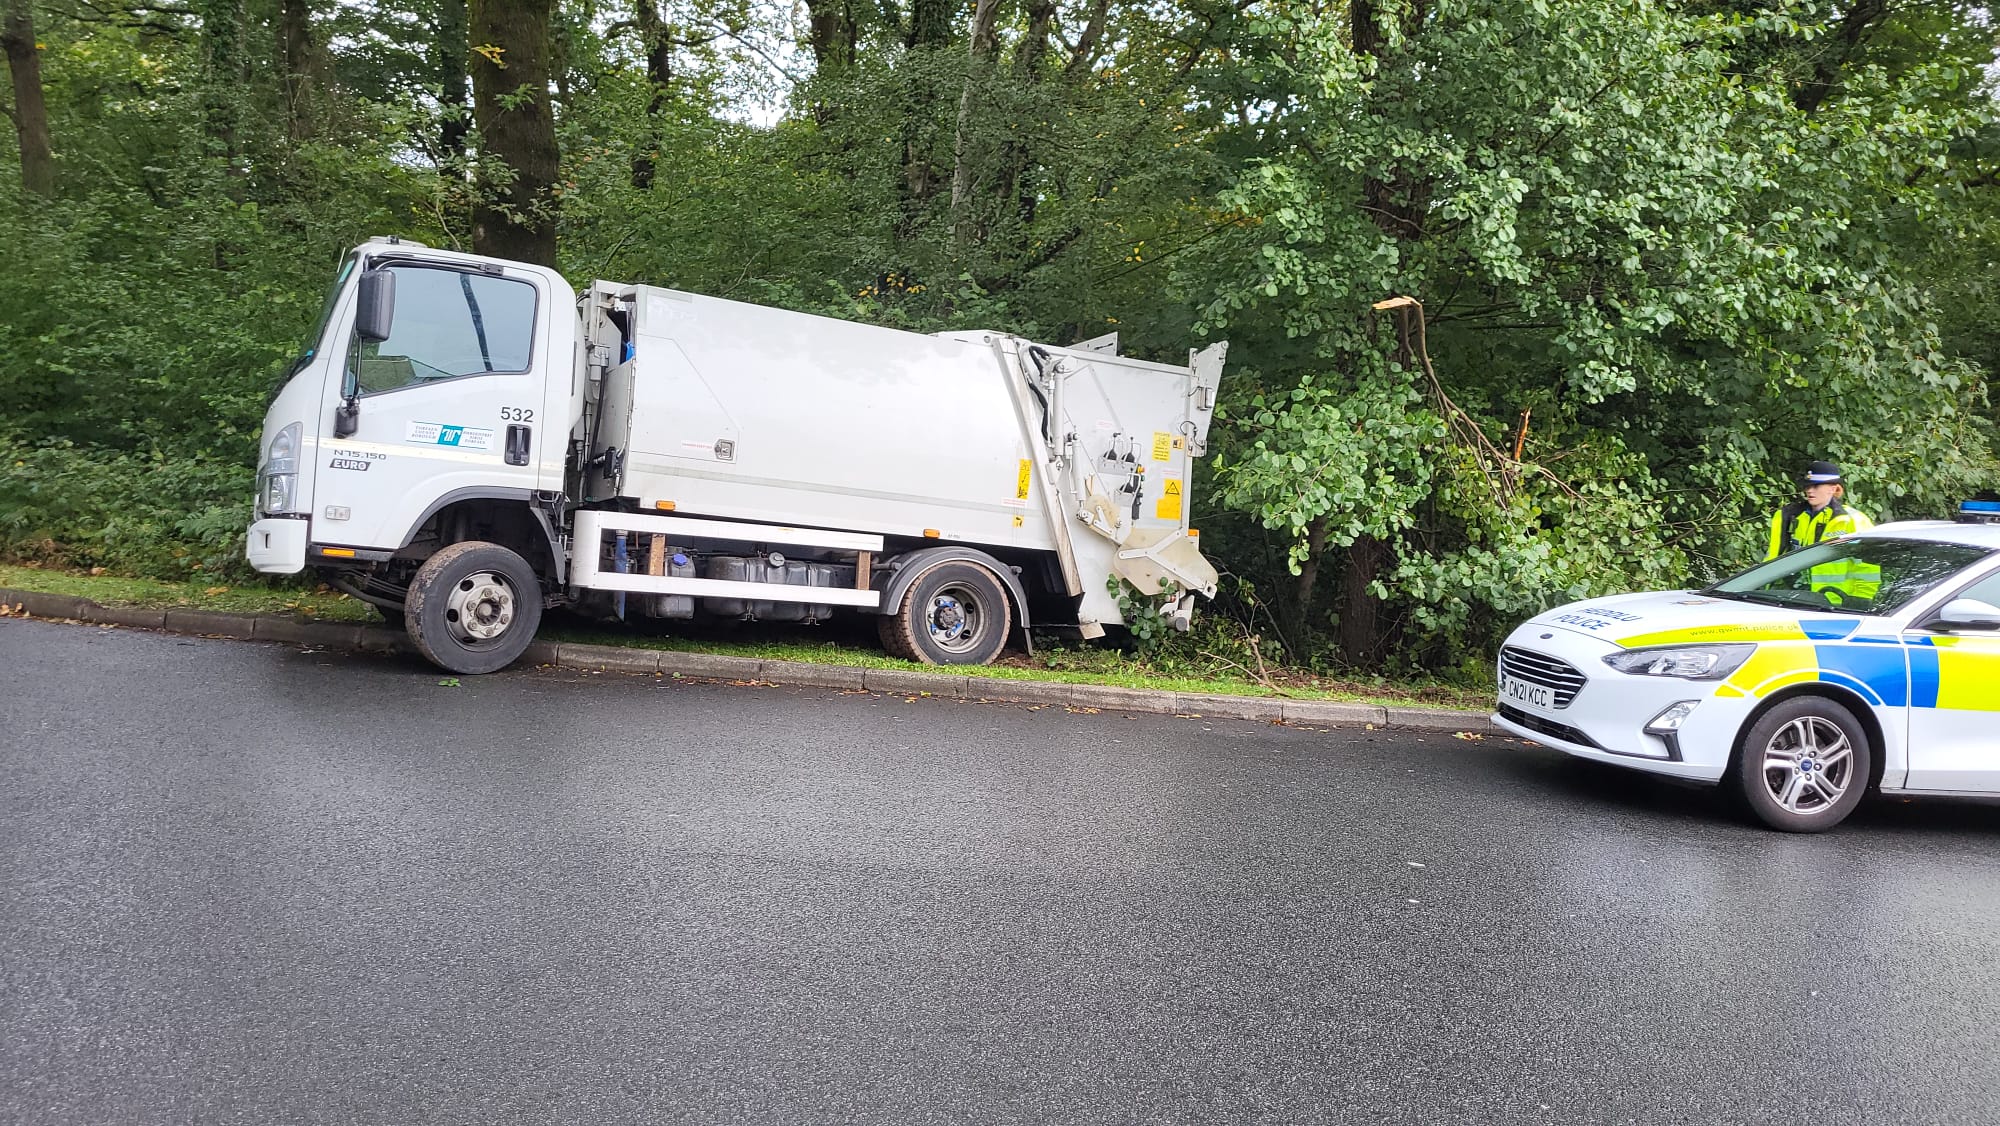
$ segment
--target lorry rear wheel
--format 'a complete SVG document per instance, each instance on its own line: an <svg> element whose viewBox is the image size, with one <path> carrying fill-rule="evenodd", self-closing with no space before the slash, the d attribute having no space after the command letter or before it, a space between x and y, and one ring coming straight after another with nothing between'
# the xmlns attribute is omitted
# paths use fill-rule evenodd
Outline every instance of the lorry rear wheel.
<svg viewBox="0 0 2000 1126"><path fill-rule="evenodd" d="M900 606L882 622L882 631L892 653L932 665L988 664L1004 650L1011 623L1011 609L1005 587L991 571L973 562L956 561L938 564L923 573L908 589Z"/></svg>
<svg viewBox="0 0 2000 1126"><path fill-rule="evenodd" d="M505 547L487 542L471 541L451 545L428 558L418 570L405 599L405 618L410 637L423 656L450 672L472 675L498 671L519 658L533 638L541 617L542 597L539 579L523 558Z"/></svg>

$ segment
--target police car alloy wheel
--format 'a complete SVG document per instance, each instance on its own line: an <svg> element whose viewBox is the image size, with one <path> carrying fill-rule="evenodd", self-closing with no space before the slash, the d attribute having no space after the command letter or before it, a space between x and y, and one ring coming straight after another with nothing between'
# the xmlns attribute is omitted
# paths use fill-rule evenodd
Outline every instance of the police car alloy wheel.
<svg viewBox="0 0 2000 1126"><path fill-rule="evenodd" d="M1850 710L1834 701L1814 696L1800 696L1781 701L1760 716L1746 732L1733 769L1735 786L1750 812L1769 827L1792 832L1819 832L1837 825L1858 805L1870 783L1874 754L1865 730Z"/></svg>

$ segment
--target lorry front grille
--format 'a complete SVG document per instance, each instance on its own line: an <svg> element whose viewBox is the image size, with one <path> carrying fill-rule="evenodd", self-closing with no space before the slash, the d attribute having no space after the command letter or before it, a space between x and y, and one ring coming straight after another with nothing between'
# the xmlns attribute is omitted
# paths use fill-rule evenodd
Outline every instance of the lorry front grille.
<svg viewBox="0 0 2000 1126"><path fill-rule="evenodd" d="M1500 652L1500 667L1503 674L1530 683L1551 688L1554 692L1554 706L1559 709L1568 707L1587 680L1585 675L1575 667L1560 659L1513 646L1505 646Z"/></svg>

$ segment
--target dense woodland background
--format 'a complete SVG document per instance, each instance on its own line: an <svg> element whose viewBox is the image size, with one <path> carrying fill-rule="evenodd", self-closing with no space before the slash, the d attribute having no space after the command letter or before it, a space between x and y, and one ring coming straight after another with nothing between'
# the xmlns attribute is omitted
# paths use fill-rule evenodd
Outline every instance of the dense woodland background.
<svg viewBox="0 0 2000 1126"><path fill-rule="evenodd" d="M1222 419L1193 498L1206 549L1229 574L1207 637L1307 665L1477 676L1504 628L1538 606L1590 593L1696 582L1748 562L1804 461L1825 456L1849 468L1852 498L1878 518L1938 515L1999 478L1988 379L2000 361L2000 130L1990 80L1996 30L1984 6L1922 0L968 0L420 0L395 8L351 0L1 0L10 88L0 149L0 551L10 558L158 576L239 579L260 415L277 368L297 349L342 249L376 233L556 264L573 280L643 281L919 330L993 326L1059 344L1117 329L1128 352L1176 361L1201 341L1230 340ZM1428 371L1378 300L1402 293L1426 304Z"/></svg>

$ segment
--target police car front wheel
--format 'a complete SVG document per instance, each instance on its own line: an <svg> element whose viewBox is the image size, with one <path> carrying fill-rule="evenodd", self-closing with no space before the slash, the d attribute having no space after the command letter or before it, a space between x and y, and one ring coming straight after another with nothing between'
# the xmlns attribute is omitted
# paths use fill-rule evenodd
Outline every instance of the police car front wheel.
<svg viewBox="0 0 2000 1126"><path fill-rule="evenodd" d="M1819 832L1839 824L1859 803L1870 782L1873 750L1865 730L1850 709L1832 700L1812 695L1786 699L1763 713L1746 733L1733 768L1733 784L1751 813L1771 828L1794 832Z"/></svg>

